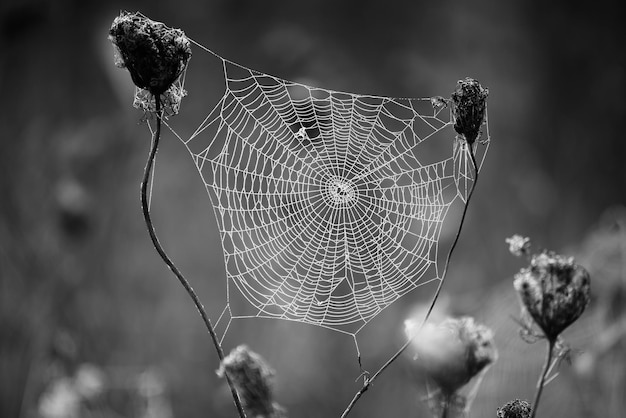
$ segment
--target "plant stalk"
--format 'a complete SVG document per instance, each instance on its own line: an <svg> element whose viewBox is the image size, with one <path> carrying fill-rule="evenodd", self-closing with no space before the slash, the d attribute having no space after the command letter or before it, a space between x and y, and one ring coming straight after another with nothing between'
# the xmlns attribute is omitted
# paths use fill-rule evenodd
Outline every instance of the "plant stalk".
<svg viewBox="0 0 626 418"><path fill-rule="evenodd" d="M442 409L442 413L441 418L448 418L448 413L450 401L450 396L446 396L446 400L445 401Z"/></svg>
<svg viewBox="0 0 626 418"><path fill-rule="evenodd" d="M537 389L532 407L532 410L530 418L535 418L539 403L542 393L545 382L546 377L549 370L552 362L552 358L555 344L555 340L551 339L548 342L548 350L542 372L539 378L537 385Z"/></svg>
<svg viewBox="0 0 626 418"><path fill-rule="evenodd" d="M152 242L158 254L183 286L192 300L201 316L215 347L220 363L224 358L224 352L222 347L204 307L190 284L168 256L159 241L152 220L148 203L147 192L147 188L159 144L161 132L162 118L161 103L159 95L155 95L156 128L152 138L149 156L144 171L143 178L141 184L141 203L144 219ZM225 373L226 380L230 388L233 399L239 414L240 418L247 418L238 394L230 377Z"/></svg>

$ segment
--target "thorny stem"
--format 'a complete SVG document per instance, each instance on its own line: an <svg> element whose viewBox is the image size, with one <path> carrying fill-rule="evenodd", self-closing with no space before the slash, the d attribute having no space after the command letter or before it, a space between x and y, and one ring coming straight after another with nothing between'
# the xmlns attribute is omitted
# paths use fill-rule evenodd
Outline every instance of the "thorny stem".
<svg viewBox="0 0 626 418"><path fill-rule="evenodd" d="M152 242L158 254L183 286L193 301L210 335L218 355L220 362L224 359L224 353L221 345L204 307L190 284L168 256L158 240L152 220L148 203L147 192L147 186L153 166L159 143L162 121L161 101L158 94L154 96L155 100L156 128L152 138L151 148L149 154L141 184L141 204L145 222ZM238 394L229 376L225 373L226 379L231 391L233 399L238 411L240 418L247 418Z"/></svg>
<svg viewBox="0 0 626 418"><path fill-rule="evenodd" d="M474 179L466 200L457 232L453 242L448 252L445 263L441 279L436 290L435 294L420 328L426 323L430 316L441 291L445 279L447 274L451 257L460 237L460 236L471 198L474 192L476 184L478 180L478 175L479 169L475 157L472 145L465 143L468 148L469 152L474 169ZM356 403L369 388L381 373L395 361L411 344L419 332L415 332L400 348L396 353L381 366L379 370L374 373L370 378L365 379L363 386L355 395L341 416L341 418L345 418L353 408Z"/></svg>
<svg viewBox="0 0 626 418"><path fill-rule="evenodd" d="M542 392L545 384L545 380L548 372L552 363L552 359L555 343L555 339L549 339L548 342L548 350L542 372L539 378L537 385L537 389L534 401L532 405L532 410L530 418L535 418Z"/></svg>

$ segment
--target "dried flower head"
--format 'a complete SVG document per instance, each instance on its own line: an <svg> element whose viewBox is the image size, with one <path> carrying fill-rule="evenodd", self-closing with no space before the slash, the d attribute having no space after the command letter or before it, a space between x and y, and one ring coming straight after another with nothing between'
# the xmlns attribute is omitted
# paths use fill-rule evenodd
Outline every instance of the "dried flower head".
<svg viewBox="0 0 626 418"><path fill-rule="evenodd" d="M590 277L588 273L582 266L575 264L572 257L563 257L552 252L544 251L543 253L534 255L528 268L523 269L515 275L514 286L519 296L523 308L540 328L548 340L555 341L562 331L579 318L589 303L590 299Z"/></svg>
<svg viewBox="0 0 626 418"><path fill-rule="evenodd" d="M190 42L182 30L169 28L162 23L151 20L138 13L122 12L113 22L109 32L109 38L116 50L116 66L128 69L134 83L139 90L135 97L135 106L140 107L147 111L153 111L152 98L163 95L162 100L166 102L164 107L173 113L177 112L180 101L185 94L181 86L175 84L183 73L191 56ZM147 99L141 96L151 96Z"/></svg>
<svg viewBox="0 0 626 418"><path fill-rule="evenodd" d="M521 235L516 234L511 237L505 239L505 241L509 246L509 250L513 255L517 256L528 255L531 247L530 238L521 236Z"/></svg>
<svg viewBox="0 0 626 418"><path fill-rule="evenodd" d="M226 373L232 381L238 392L241 398L242 403L249 415L253 417L276 418L280 418L284 416L284 409L272 401L272 379L275 372L260 355L252 351L246 345L240 345L231 351L229 355L224 358L217 373L221 378Z"/></svg>
<svg viewBox="0 0 626 418"><path fill-rule="evenodd" d="M95 365L87 363L82 363L75 374L74 383L75 390L83 399L88 400L95 398L103 392L106 386L106 377L104 372Z"/></svg>
<svg viewBox="0 0 626 418"><path fill-rule="evenodd" d="M484 325L478 324L470 317L462 317L456 319L448 318L438 325L425 325L415 341L415 346L417 353L417 360L428 377L437 384L446 397L452 395L471 380L476 375L497 359L497 351L494 344L492 331Z"/></svg>
<svg viewBox="0 0 626 418"><path fill-rule="evenodd" d="M517 399L507 403L502 407L497 409L497 418L527 418L531 417L532 409L529 402L522 400Z"/></svg>
<svg viewBox="0 0 626 418"><path fill-rule="evenodd" d="M153 21L137 13L122 12L114 21L111 27L109 38L118 50L121 61L117 64L128 69L136 86L146 90L155 95L164 93L178 78L184 70L191 55L190 43L182 30L169 28L162 23Z"/></svg>
<svg viewBox="0 0 626 418"><path fill-rule="evenodd" d="M458 81L457 88L452 94L452 112L454 123L454 129L458 134L463 136L469 145L473 144L480 134L481 127L484 121L486 110L486 100L488 96L488 89L482 87L479 82L469 77Z"/></svg>

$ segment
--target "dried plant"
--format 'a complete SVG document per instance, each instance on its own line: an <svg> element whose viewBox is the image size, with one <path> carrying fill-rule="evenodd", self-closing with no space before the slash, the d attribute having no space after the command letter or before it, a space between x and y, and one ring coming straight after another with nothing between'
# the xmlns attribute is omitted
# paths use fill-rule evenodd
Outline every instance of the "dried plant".
<svg viewBox="0 0 626 418"><path fill-rule="evenodd" d="M434 387L427 396L429 406L435 417L447 418L453 409L467 411L480 383L480 378L470 390L470 396L462 395L461 390L496 361L498 356L494 341L493 332L486 326L476 323L472 317L462 317L460 318L449 318L436 325L430 323L425 325L417 334L412 346L415 351L414 360L420 372L425 376L429 387ZM411 336L413 332L412 325L409 320L405 325L406 336Z"/></svg>
<svg viewBox="0 0 626 418"><path fill-rule="evenodd" d="M220 367L217 373L221 378L227 374L230 376L241 397L241 400L246 410L251 417L260 418L286 418L286 412L282 407L273 401L273 393L272 380L275 374L274 370L268 364L260 355L252 351L245 345L240 345L231 351L231 353L222 360Z"/></svg>
<svg viewBox="0 0 626 418"><path fill-rule="evenodd" d="M532 410L531 406L527 401L523 400L516 399L507 403L503 406L497 410L497 418L528 418L531 416Z"/></svg>
<svg viewBox="0 0 626 418"><path fill-rule="evenodd" d="M573 257L567 257L545 250L532 256L528 266L515 275L514 284L522 309L522 317L519 322L522 327L521 334L526 341L533 341L546 338L548 348L545 362L538 383L530 417L534 418L536 413L544 386L549 381L548 375L560 361L567 356L570 350L560 337L561 333L580 317L590 302L590 276L585 268L575 263ZM530 254L530 240L517 235L507 240L514 255ZM534 324L540 330L535 332Z"/></svg>

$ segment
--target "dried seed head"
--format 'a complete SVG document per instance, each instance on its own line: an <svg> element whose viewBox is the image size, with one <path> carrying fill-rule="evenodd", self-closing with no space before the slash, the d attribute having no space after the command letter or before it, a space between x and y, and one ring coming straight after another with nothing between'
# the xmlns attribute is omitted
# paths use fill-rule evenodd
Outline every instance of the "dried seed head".
<svg viewBox="0 0 626 418"><path fill-rule="evenodd" d="M114 21L109 32L109 38L114 45L118 55L116 65L127 68L135 85L140 88L146 90L154 96L164 94L182 74L191 56L190 43L182 30L169 28L162 23L153 21L137 13L122 12Z"/></svg>
<svg viewBox="0 0 626 418"><path fill-rule="evenodd" d="M488 89L482 87L478 81L470 78L458 81L457 88L452 94L452 112L454 123L454 129L458 134L463 136L469 145L473 144L480 134L481 127L484 121L486 110L486 101L488 94Z"/></svg>
<svg viewBox="0 0 626 418"><path fill-rule="evenodd" d="M272 385L272 379L275 372L260 355L252 351L246 345L240 345L231 351L231 353L223 360L217 373L222 378L226 373L232 381L238 392L241 397L241 400L247 412L253 417L257 417L278 418L284 416L284 411L280 406L273 402Z"/></svg>
<svg viewBox="0 0 626 418"><path fill-rule="evenodd" d="M527 418L531 417L532 409L529 402L522 400L516 399L505 404L502 408L498 408L497 413L497 418Z"/></svg>
<svg viewBox="0 0 626 418"><path fill-rule="evenodd" d="M519 257L520 256L529 254L530 248L531 247L530 238L521 236L521 235L516 234L511 237L504 240L509 246L509 251L514 255Z"/></svg>
<svg viewBox="0 0 626 418"><path fill-rule="evenodd" d="M514 286L519 295L522 306L543 332L547 339L555 341L562 331L580 317L590 300L590 277L588 273L582 266L575 264L573 258L560 256L552 252L545 251L533 256L529 267L521 270L515 277Z"/></svg>
<svg viewBox="0 0 626 418"><path fill-rule="evenodd" d="M437 326L428 324L422 329L415 342L415 346L417 353L417 360L427 376L435 382L446 396L452 395L471 380L476 375L497 359L497 351L494 344L492 331L484 325L476 324L472 317L463 317L456 319L447 319Z"/></svg>

